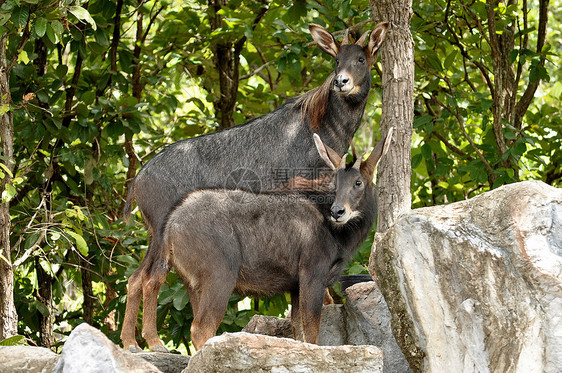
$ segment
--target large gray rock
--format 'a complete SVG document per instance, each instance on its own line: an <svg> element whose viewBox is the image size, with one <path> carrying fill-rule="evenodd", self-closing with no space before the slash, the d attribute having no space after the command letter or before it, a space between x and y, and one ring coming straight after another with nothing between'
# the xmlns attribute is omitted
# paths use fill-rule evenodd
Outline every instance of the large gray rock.
<svg viewBox="0 0 562 373"><path fill-rule="evenodd" d="M391 315L386 302L381 292L376 283L371 281L354 285L346 290L346 296L347 300L344 306L346 324L347 336L346 344L361 345L374 345L378 347L383 351L384 361L384 373L406 373L411 372L409 365L392 332L391 325Z"/></svg>
<svg viewBox="0 0 562 373"><path fill-rule="evenodd" d="M346 312L342 304L330 304L323 306L322 310L318 344L322 346L358 345L367 344L362 341L358 343L354 343L355 341L350 341L350 334L348 331Z"/></svg>
<svg viewBox="0 0 562 373"><path fill-rule="evenodd" d="M124 372L131 373L135 372L158 373L162 372L153 365L141 358L127 351L120 348L114 344L100 331L83 322L73 330L65 343L63 347L62 353L52 373L73 373L77 372L86 373L103 373Z"/></svg>
<svg viewBox="0 0 562 373"><path fill-rule="evenodd" d="M243 329L242 331L257 334L286 338L293 338L293 333L290 318L279 318L272 316L258 315L254 315Z"/></svg>
<svg viewBox="0 0 562 373"><path fill-rule="evenodd" d="M167 353L159 352L149 352L148 351L135 353L134 355L142 358L150 363L160 370L163 373L181 373L187 366L189 362L189 356L178 354Z"/></svg>
<svg viewBox="0 0 562 373"><path fill-rule="evenodd" d="M0 346L0 372L5 373L18 373L22 372L33 373L51 373L57 362L59 355L48 349L43 347L21 346Z"/></svg>
<svg viewBox="0 0 562 373"><path fill-rule="evenodd" d="M337 304L325 305L322 310L319 338L319 345L323 346L360 345L374 345L382 350L384 358L384 365L383 372L388 373L407 373L411 371L402 351L396 342L390 327L391 316L383 296L375 283L371 281L354 285L346 289L346 305ZM292 337L292 332L290 328L290 319L281 319L269 316L255 315L242 331L279 337Z"/></svg>
<svg viewBox="0 0 562 373"><path fill-rule="evenodd" d="M522 372L559 373L562 366L562 191L540 182L522 182L502 187L469 200L448 205L415 210L399 219L391 229L376 237L369 270L381 287L393 316L392 329L415 372Z"/></svg>
<svg viewBox="0 0 562 373"><path fill-rule="evenodd" d="M363 372L376 373L382 373L382 352L374 346L320 346L301 342L286 338L279 338L241 332L243 333L226 333L210 339L190 360L188 367L183 373L210 373L227 372L234 373L257 372L261 373L270 372L294 372L305 373L312 372L355 373Z"/></svg>

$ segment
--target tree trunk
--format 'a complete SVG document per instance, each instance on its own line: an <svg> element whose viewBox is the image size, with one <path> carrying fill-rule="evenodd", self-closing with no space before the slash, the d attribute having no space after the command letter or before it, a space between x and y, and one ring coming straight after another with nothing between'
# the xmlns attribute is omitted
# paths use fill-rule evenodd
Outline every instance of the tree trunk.
<svg viewBox="0 0 562 373"><path fill-rule="evenodd" d="M104 324L107 328L109 332L113 332L117 330L116 313L116 309L111 310L104 319ZM104 307L108 308L110 302L117 298L118 294L112 286L112 284L108 281L106 284L106 289L105 296ZM117 273L110 269L106 274L107 277L111 276Z"/></svg>
<svg viewBox="0 0 562 373"><path fill-rule="evenodd" d="M377 191L378 207L377 230L370 257L369 272L376 281L384 296L392 315L391 324L392 330L398 344L404 352L406 358L413 371L418 372L423 364L424 354L417 347L412 337L407 333L409 321L405 315L403 301L401 294L393 292L387 285L386 277L377 278L380 264L391 267L390 259L383 255L388 251L380 243L385 231L389 229L401 215L410 211L411 207L410 183L411 179L411 146L413 127L414 103L414 44L410 29L410 21L412 14L412 0L369 0L375 23L385 21L391 23L381 50L382 70L382 111L380 127L383 136L393 127L393 140L387 154L378 167L377 180Z"/></svg>
<svg viewBox="0 0 562 373"><path fill-rule="evenodd" d="M47 316L40 312L38 314L39 318L40 338L40 345L44 347L49 348L54 345L55 342L53 324L54 326L54 319L52 303L52 286L54 282L54 278L42 268L39 262L39 257L36 257L35 264L37 275L37 280L39 288L37 294L38 300L45 305L49 312Z"/></svg>
<svg viewBox="0 0 562 373"><path fill-rule="evenodd" d="M215 116L219 130L231 127L236 124L233 115L236 108L237 96L239 83L240 55L247 38L244 36L237 40L230 40L210 45L213 52L215 66L219 76L219 86L220 92L219 96L215 98L213 104L215 111ZM228 1L223 0L208 0L208 18L212 32L223 26L222 17L219 12ZM268 2L261 0L262 6L256 15L252 24L252 30L254 30L268 10Z"/></svg>
<svg viewBox="0 0 562 373"><path fill-rule="evenodd" d="M93 320L95 300L96 298L94 297L91 277L90 268L90 264L87 258L80 257L81 274L83 297L83 317L84 321L93 326Z"/></svg>
<svg viewBox="0 0 562 373"><path fill-rule="evenodd" d="M14 303L13 294L13 271L11 259L10 235L11 221L9 207L9 203L0 203L0 319L0 340L13 336L17 334L17 315ZM0 109L3 113L0 117L0 135L2 150L2 162L11 173L13 170L13 116L9 108L11 101L9 82L9 69L7 64L6 51L7 34L3 34L0 38ZM0 186L0 195L6 189L6 185L11 183L11 177L6 170L2 170L4 174Z"/></svg>
<svg viewBox="0 0 562 373"><path fill-rule="evenodd" d="M372 12L375 23L385 21L390 22L390 27L387 33L384 44L381 49L382 71L382 113L380 126L382 135L388 133L390 127L394 127L393 141L386 156L378 167L377 180L378 215L377 232L384 232L392 225L398 216L410 210L411 204L410 182L411 178L411 143L413 127L414 101L414 45L410 30L410 21L412 14L412 0L370 0Z"/></svg>
<svg viewBox="0 0 562 373"><path fill-rule="evenodd" d="M494 10L494 1L488 0L487 2L488 24L491 52L493 58L494 72L494 90L495 94L493 98L493 126L497 148L500 155L503 155L509 149L503 134L504 125L503 121L506 120L509 124L513 123L512 115L514 112L517 90L514 67L510 60L510 54L514 49L514 45L515 23L513 22L504 27L501 35L497 35L496 22L496 18ZM519 169L508 156L500 161L504 168L512 168L517 175ZM512 3L513 0L508 1Z"/></svg>
<svg viewBox="0 0 562 373"><path fill-rule="evenodd" d="M220 94L214 100L213 104L215 111L215 116L219 129L223 129L231 127L235 125L233 115L236 105L239 77L239 56L234 54L234 41L227 41L216 43L211 45L214 57L214 63L219 75L219 84ZM224 3L224 0L209 0L209 12L208 16L212 32L222 26L222 17L218 14Z"/></svg>

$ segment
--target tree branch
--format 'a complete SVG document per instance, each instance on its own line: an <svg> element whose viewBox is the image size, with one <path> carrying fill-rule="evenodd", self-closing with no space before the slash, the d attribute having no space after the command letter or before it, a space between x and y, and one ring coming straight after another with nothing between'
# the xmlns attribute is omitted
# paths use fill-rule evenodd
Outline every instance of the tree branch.
<svg viewBox="0 0 562 373"><path fill-rule="evenodd" d="M488 173L489 177L493 177L493 169L489 163L480 151L468 133L464 124L464 121L457 108L454 110L447 105L443 103L437 98L435 97L435 101L442 107L450 112L456 119L460 127L464 137L465 137L481 161L484 165Z"/></svg>
<svg viewBox="0 0 562 373"><path fill-rule="evenodd" d="M451 44L456 46L465 60L469 60L472 64L478 68L486 83L491 93L492 99L495 97L495 91L493 83L488 74L488 69L480 61L472 59L462 44L459 37L450 24L449 20L450 6L450 2L449 0L445 13L445 24L450 33L454 36L454 41L449 41ZM465 79L471 88L476 91L472 84L471 84L465 69ZM478 19L474 19L478 26L480 26L480 22ZM467 8L467 13L471 14L470 13ZM438 37L442 37L439 34ZM463 63L464 66L464 60Z"/></svg>
<svg viewBox="0 0 562 373"><path fill-rule="evenodd" d="M29 16L25 27L24 28L20 42L16 48L16 52L12 57L7 65L6 71L9 73L12 69L16 63L18 59L18 51L22 49L26 44L29 39L30 35L29 20Z"/></svg>
<svg viewBox="0 0 562 373"><path fill-rule="evenodd" d="M110 63L112 72L117 72L117 51L121 35L120 31L121 25L121 15L123 3L123 0L117 0L114 22L113 35L111 44L110 49Z"/></svg>
<svg viewBox="0 0 562 373"><path fill-rule="evenodd" d="M546 38L548 18L548 10L549 0L540 0L539 9L539 23L537 39L536 53L541 54L541 56L537 67L544 67L546 59L542 50L546 42ZM514 117L513 121L516 128L521 129L522 119L533 99L540 82L538 78L535 82L530 82L522 96L515 106Z"/></svg>

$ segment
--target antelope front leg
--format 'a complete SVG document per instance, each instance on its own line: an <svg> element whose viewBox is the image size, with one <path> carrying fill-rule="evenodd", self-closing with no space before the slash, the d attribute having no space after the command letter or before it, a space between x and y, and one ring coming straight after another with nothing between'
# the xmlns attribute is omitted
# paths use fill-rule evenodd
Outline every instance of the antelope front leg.
<svg viewBox="0 0 562 373"><path fill-rule="evenodd" d="M225 314L230 296L234 288L236 275L225 270L221 275L206 279L206 280L198 285L197 289L191 289L190 294L196 292L199 294L194 297L195 303L194 308L194 318L191 327L191 336L192 342L196 350L200 350L208 339L212 338L216 333Z"/></svg>
<svg viewBox="0 0 562 373"><path fill-rule="evenodd" d="M299 306L300 315L302 322L302 329L304 338L304 342L318 344L318 340L323 302L325 293L325 288L323 284L316 284L309 287L301 288Z"/></svg>
<svg viewBox="0 0 562 373"><path fill-rule="evenodd" d="M296 340L304 341L303 329L302 320L302 315L300 311L299 296L298 291L291 293L291 323L293 334L293 338Z"/></svg>

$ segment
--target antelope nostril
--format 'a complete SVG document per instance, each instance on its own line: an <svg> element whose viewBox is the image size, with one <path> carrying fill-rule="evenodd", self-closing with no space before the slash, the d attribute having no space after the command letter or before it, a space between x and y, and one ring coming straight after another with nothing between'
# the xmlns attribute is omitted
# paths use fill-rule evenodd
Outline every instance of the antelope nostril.
<svg viewBox="0 0 562 373"><path fill-rule="evenodd" d="M350 82L350 77L348 76L342 75L338 75L334 81L334 85L339 88L343 87L344 86Z"/></svg>
<svg viewBox="0 0 562 373"><path fill-rule="evenodd" d="M332 206L331 209L331 214L333 218L337 220L338 219L344 215L346 211L345 207L337 206Z"/></svg>

